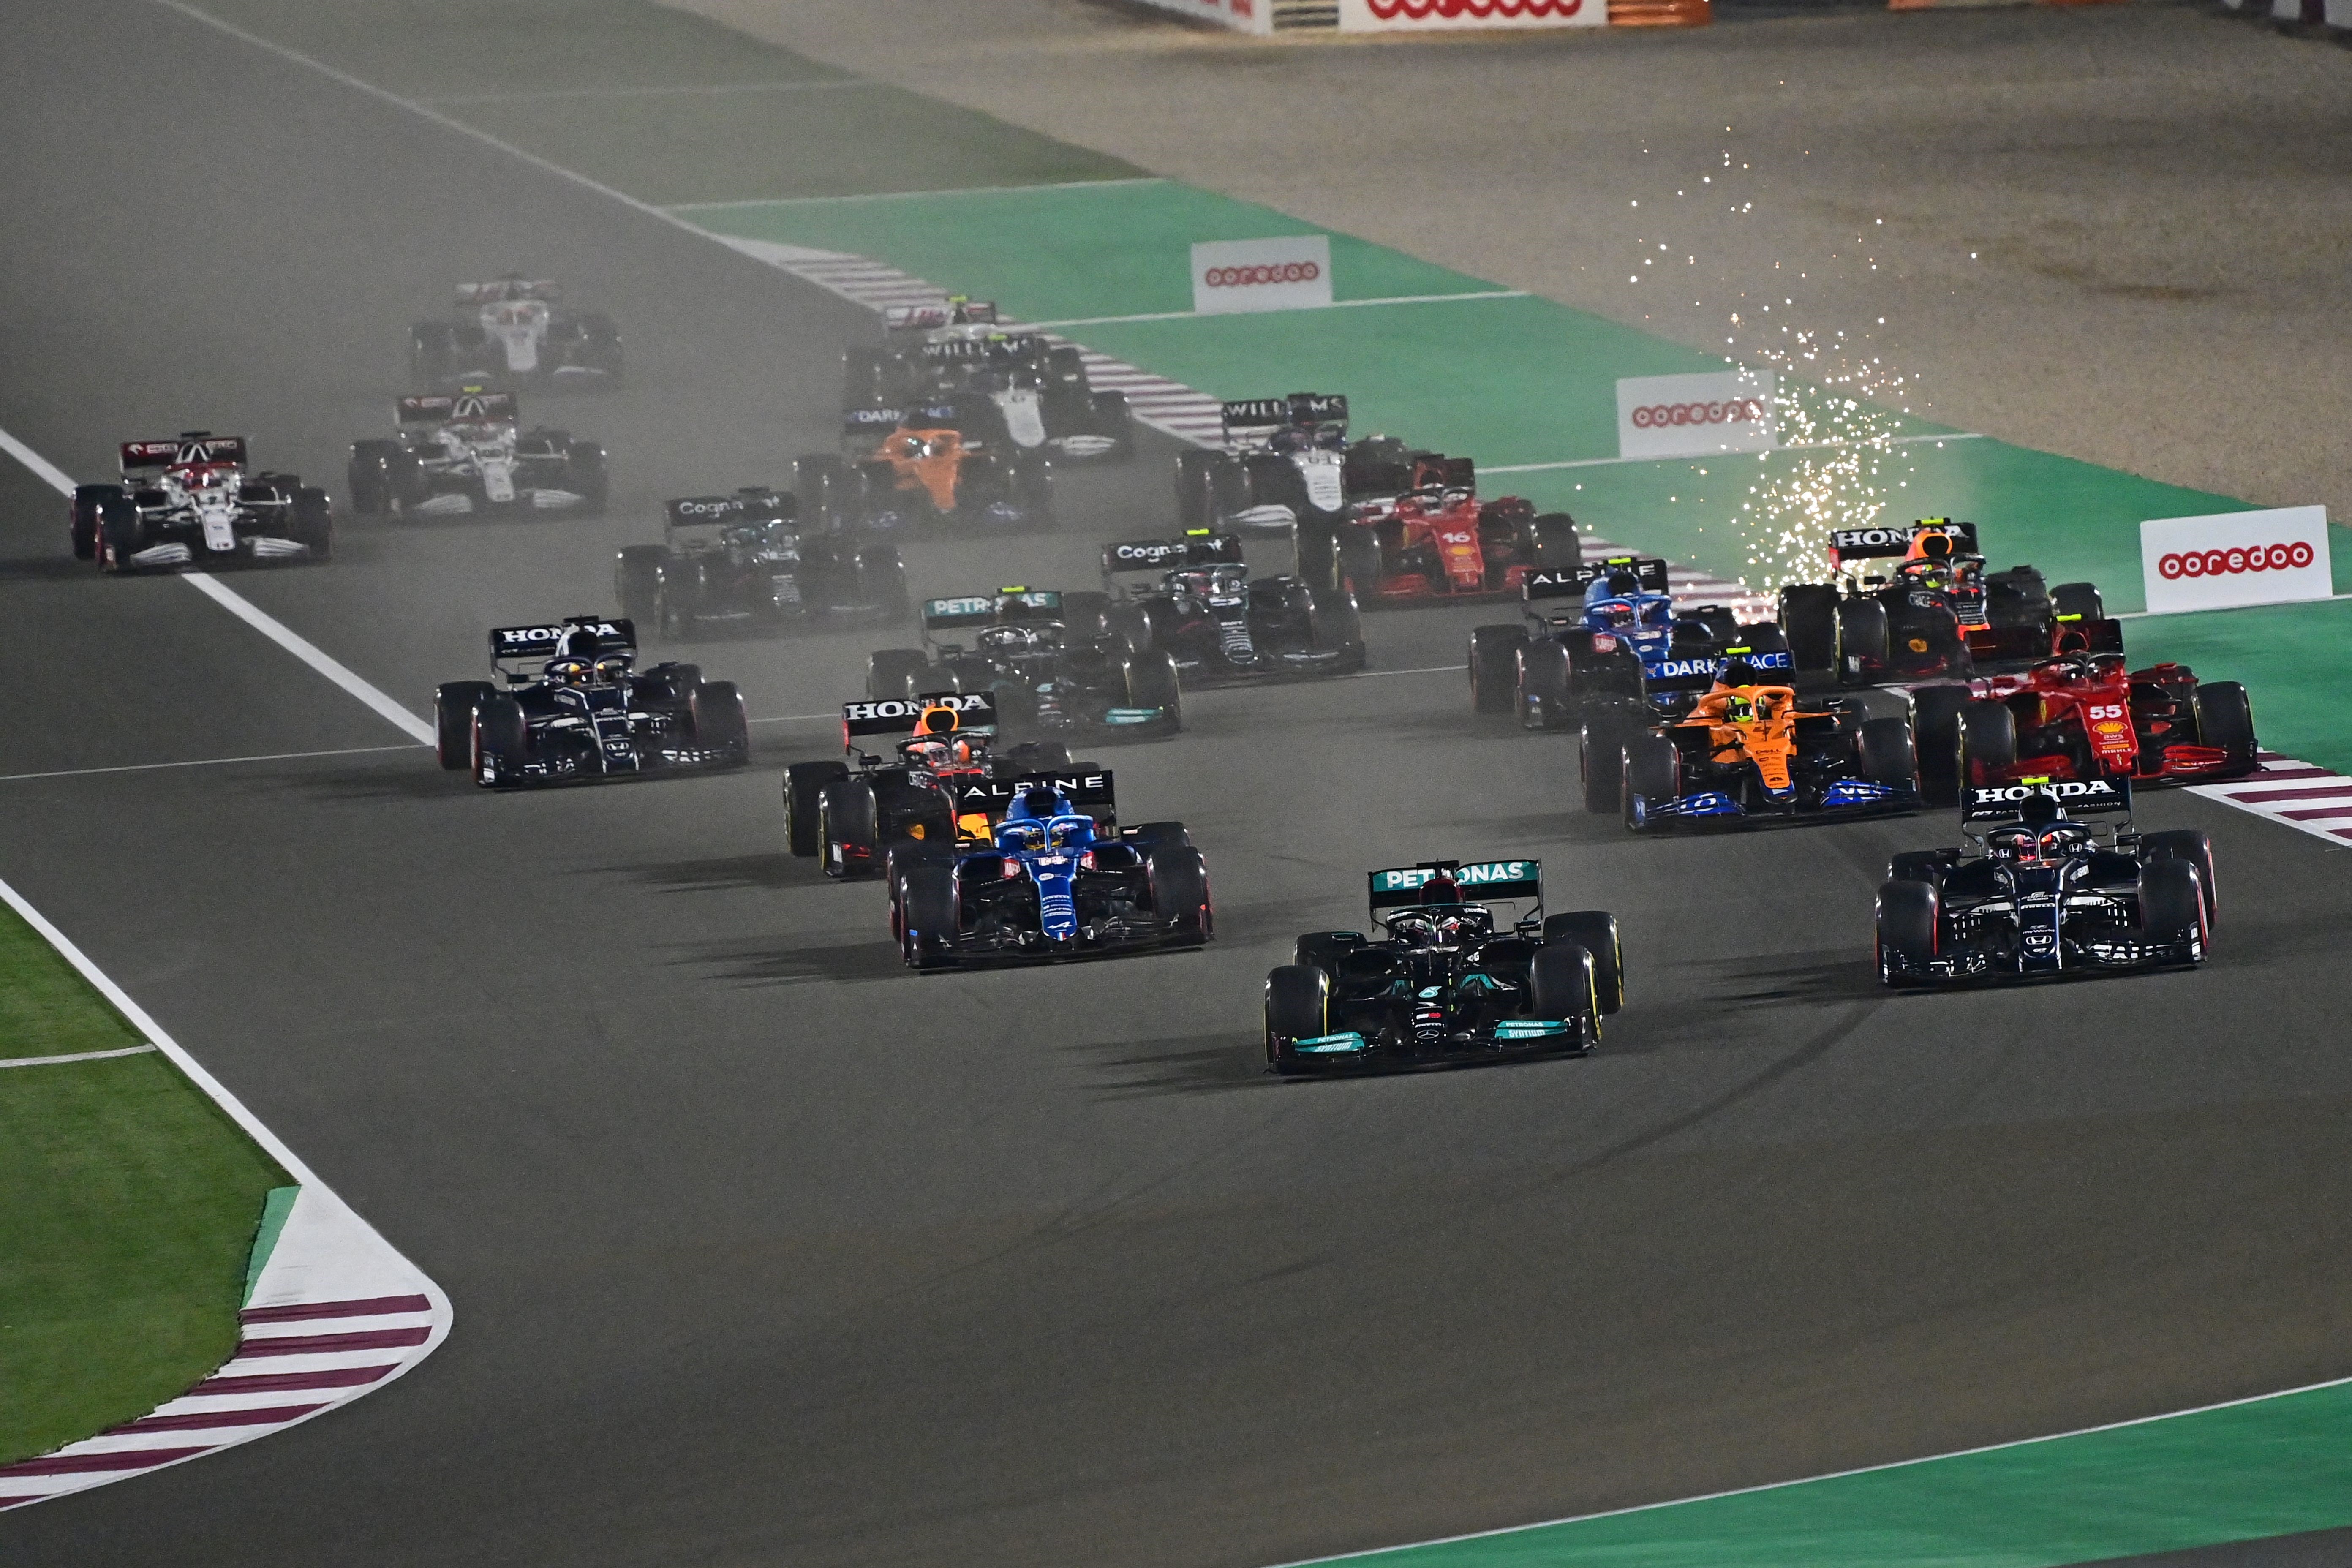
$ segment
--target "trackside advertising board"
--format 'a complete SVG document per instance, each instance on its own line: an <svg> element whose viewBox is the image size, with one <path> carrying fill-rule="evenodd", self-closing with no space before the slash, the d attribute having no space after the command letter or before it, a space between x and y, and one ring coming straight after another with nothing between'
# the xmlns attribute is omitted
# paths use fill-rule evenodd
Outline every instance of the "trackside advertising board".
<svg viewBox="0 0 2352 1568"><path fill-rule="evenodd" d="M1275 0L1142 0L1159 10L1246 32L1265 33L1272 32Z"/></svg>
<svg viewBox="0 0 2352 1568"><path fill-rule="evenodd" d="M1607 0L1339 0L1339 27L1344 31L1407 31L1456 28L1551 27L1607 25Z"/></svg>
<svg viewBox="0 0 2352 1568"><path fill-rule="evenodd" d="M1723 372L1622 379L1617 384L1620 457L1631 458L1673 458L1770 450L1776 444L1774 408L1777 378L1772 372L1739 367Z"/></svg>
<svg viewBox="0 0 2352 1568"><path fill-rule="evenodd" d="M2333 593L2326 509L2320 505L2143 521L2140 528L2147 611L2160 614L2328 598Z"/></svg>
<svg viewBox="0 0 2352 1568"><path fill-rule="evenodd" d="M1328 307L1333 301L1329 242L1325 235L1265 239L1199 243L1190 248L1195 312L1204 314Z"/></svg>

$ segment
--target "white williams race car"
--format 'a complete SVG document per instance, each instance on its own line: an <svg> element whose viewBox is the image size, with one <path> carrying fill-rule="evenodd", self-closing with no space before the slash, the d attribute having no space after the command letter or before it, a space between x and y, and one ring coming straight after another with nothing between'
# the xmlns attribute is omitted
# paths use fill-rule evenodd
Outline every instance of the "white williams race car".
<svg viewBox="0 0 2352 1568"><path fill-rule="evenodd" d="M1286 531L1300 522L1335 525L1346 517L1349 500L1348 401L1344 395L1299 393L1284 397L1225 402L1221 409L1224 445L1223 452L1181 452L1178 461L1177 495L1180 520L1186 528L1237 528L1254 531Z"/></svg>
<svg viewBox="0 0 2352 1568"><path fill-rule="evenodd" d="M562 290L555 282L512 274L493 282L461 284L457 292L458 313L454 319L416 323L412 330L410 351L412 373L418 384L448 389L467 383L606 385L617 381L622 368L621 340L611 320L602 314L575 312L560 308Z"/></svg>
<svg viewBox="0 0 2352 1568"><path fill-rule="evenodd" d="M469 387L454 394L404 396L398 400L396 438L359 440L352 446L348 476L351 508L361 514L443 515L484 512L567 510L591 514L603 512L609 489L605 453L600 444L554 428L519 431L514 395Z"/></svg>
<svg viewBox="0 0 2352 1568"><path fill-rule="evenodd" d="M891 307L885 314L887 342L880 348L852 348L845 356L845 411L902 410L915 405L954 405L956 426L974 448L1000 453L1031 452L1066 461L1125 461L1133 456L1132 419L1123 392L1093 390L1079 348L1055 343L1043 333L1002 326L993 303L955 300L940 306Z"/></svg>
<svg viewBox="0 0 2352 1568"><path fill-rule="evenodd" d="M301 484L298 475L247 472L245 440L192 430L171 439L126 442L120 447L121 483L78 485L69 515L73 554L110 572L251 559L327 558L331 547L331 514L326 491Z"/></svg>

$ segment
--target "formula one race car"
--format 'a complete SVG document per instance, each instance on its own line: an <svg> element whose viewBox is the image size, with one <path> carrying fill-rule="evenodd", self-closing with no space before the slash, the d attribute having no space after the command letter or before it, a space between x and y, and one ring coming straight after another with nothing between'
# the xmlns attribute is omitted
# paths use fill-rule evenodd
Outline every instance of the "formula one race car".
<svg viewBox="0 0 2352 1568"><path fill-rule="evenodd" d="M1627 828L1641 831L1688 821L1836 815L1909 809L1922 798L1910 721L1894 717L1870 720L1849 700L1831 698L1815 710L1803 710L1790 685L1764 684L1744 660L1728 660L1716 685L1680 719L1660 727L1632 728L1619 713L1605 712L1586 722L1580 741L1583 800L1588 812L1621 811Z"/></svg>
<svg viewBox="0 0 2352 1568"><path fill-rule="evenodd" d="M1172 657L1186 683L1193 686L1269 678L1345 673L1363 668L1366 658L1360 620L1353 595L1344 590L1315 589L1292 576L1251 578L1240 536L1201 529L1176 539L1128 541L1104 547L1103 579L1112 600L1104 620L1139 652L1163 650Z"/></svg>
<svg viewBox="0 0 2352 1568"><path fill-rule="evenodd" d="M1465 864L1443 860L1369 873L1370 910L1379 939L1354 931L1309 932L1297 938L1292 963L1270 971L1265 991L1265 1033L1269 1068L1286 1076L1339 1069L1588 1053L1600 1042L1601 1017L1620 1010L1624 986L1622 953L1613 916L1597 910L1545 916L1539 860L1501 860ZM1530 906L1499 929L1490 903L1507 901Z"/></svg>
<svg viewBox="0 0 2352 1568"><path fill-rule="evenodd" d="M1014 586L995 594L925 601L920 607L924 648L879 650L869 658L868 695L875 700L908 699L926 689L991 693L1005 731L1032 736L1062 737L1086 734L1167 735L1182 728L1178 665L1165 647L1140 649L1102 623L1108 602L1103 595L1073 595ZM967 633L972 643L941 640L945 635Z"/></svg>
<svg viewBox="0 0 2352 1568"><path fill-rule="evenodd" d="M1224 402L1222 406L1223 450L1180 452L1176 475L1177 510L1181 526L1285 531L1301 523L1334 526L1344 520L1352 496L1349 490L1348 399L1340 395L1297 393L1283 397Z"/></svg>
<svg viewBox="0 0 2352 1568"><path fill-rule="evenodd" d="M898 410L947 402L955 405L954 424L969 446L1002 455L1027 450L1066 461L1123 461L1133 457L1133 425L1124 393L1093 390L1080 348L1053 342L1045 333L1004 330L993 303L952 300L942 306L892 307L884 313L888 342L880 349L855 347L845 353L844 411Z"/></svg>
<svg viewBox="0 0 2352 1568"><path fill-rule="evenodd" d="M420 322L411 328L410 366L415 385L449 390L467 384L509 384L526 381L543 385L608 385L619 380L623 351L618 332L607 316L559 309L562 291L555 282L511 274L494 281L458 286L456 319Z"/></svg>
<svg viewBox="0 0 2352 1568"><path fill-rule="evenodd" d="M237 559L326 559L331 552L332 519L327 493L288 473L247 473L246 440L192 430L171 439L125 442L118 448L121 483L77 485L69 511L69 541L76 559L96 561L103 571L119 573L149 567L223 563Z"/></svg>
<svg viewBox="0 0 2352 1568"><path fill-rule="evenodd" d="M1581 546L1572 518L1565 512L1538 514L1532 503L1517 496L1483 501L1476 495L1469 459L1445 459L1446 479L1392 498L1366 500L1351 506L1349 518L1333 527L1302 523L1297 542L1300 575L1311 583L1344 583L1370 604L1469 598L1518 592L1532 573L1573 571L1581 563Z"/></svg>
<svg viewBox="0 0 2352 1568"><path fill-rule="evenodd" d="M1987 574L1973 524L1929 518L1907 529L1879 527L1833 531L1829 556L1832 583L1788 585L1780 592L1780 620L1801 670L1832 670L1845 682L1965 675L1981 667L2046 658L2062 651L2121 652L2121 626L2105 617L2099 590L2089 582L2048 586L2040 572L2028 564ZM1873 568L1890 558L1898 561L1892 577Z"/></svg>
<svg viewBox="0 0 2352 1568"><path fill-rule="evenodd" d="M961 810L986 805L994 823L990 841L908 846L890 857L891 928L908 967L924 970L979 962L1081 958L1149 948L1201 946L1213 936L1213 911L1205 862L1180 822L1160 822L1123 829L1117 826L1114 781L1110 773L1071 771L963 786Z"/></svg>
<svg viewBox="0 0 2352 1568"><path fill-rule="evenodd" d="M397 401L397 437L352 442L348 468L349 496L355 513L418 516L567 510L590 516L603 512L610 491L605 451L598 442L549 427L520 432L515 395L471 385L457 393L403 396Z"/></svg>
<svg viewBox="0 0 2352 1568"><path fill-rule="evenodd" d="M495 628L488 635L494 681L446 682L436 689L436 750L443 769L466 770L485 788L740 766L750 758L744 706L734 682L703 680L698 666L667 662L635 671L635 635L630 620L585 616L553 624Z"/></svg>
<svg viewBox="0 0 2352 1568"><path fill-rule="evenodd" d="M801 529L795 496L763 487L748 487L730 495L677 498L665 503L665 542L623 547L617 553L614 583L624 615L675 638L690 639L715 624L775 630L784 626L897 623L910 614L905 574L896 546Z"/></svg>
<svg viewBox="0 0 2352 1568"><path fill-rule="evenodd" d="M2208 957L2218 912L2210 844L2203 831L2135 834L2130 825L2131 786L2127 779L2030 779L1969 789L1960 821L1968 847L1897 854L1877 895L1874 956L1881 981L1890 987L1936 984L1979 978L2044 976L2082 970L2194 966ZM2124 821L2103 833L2075 817L2120 815Z"/></svg>
<svg viewBox="0 0 2352 1568"><path fill-rule="evenodd" d="M2248 775L2258 770L2258 749L2247 691L2237 682L2200 683L2190 668L2169 662L2127 673L2121 655L2074 653L2039 662L2021 673L1916 688L1912 693L1923 771L1932 793L1945 805L1957 801L1958 785L2010 783L2032 775L2055 779L2129 778L2137 784L2209 782Z"/></svg>
<svg viewBox="0 0 2352 1568"><path fill-rule="evenodd" d="M1792 679L1793 661L1780 628L1769 622L1743 626L1727 605L1709 605L1680 611L1669 592L1668 563L1663 559L1620 555L1563 571L1541 570L1523 579L1525 624L1479 626L1470 635L1468 662L1473 705L1479 712L1515 713L1527 729L1579 728L1602 709L1621 710L1633 724L1678 717L1710 687L1728 658L1741 658L1752 671Z"/></svg>
<svg viewBox="0 0 2352 1568"><path fill-rule="evenodd" d="M1066 747L1056 741L998 747L996 706L986 692L935 692L904 700L864 700L843 705L844 761L807 762L788 765L782 788L787 845L796 858L819 858L825 876L844 879L882 872L892 851L905 844L987 840L992 825L986 791L969 807L961 798L971 786L1072 767ZM877 755L864 749L886 737L898 737L895 755Z"/></svg>
<svg viewBox="0 0 2352 1568"><path fill-rule="evenodd" d="M1049 527L1053 521L1053 467L1043 453L991 450L963 428L971 416L969 399L919 405L853 408L845 414L844 457L814 454L794 460L794 489L805 517L831 528L887 532L941 523L969 528L1007 531Z"/></svg>

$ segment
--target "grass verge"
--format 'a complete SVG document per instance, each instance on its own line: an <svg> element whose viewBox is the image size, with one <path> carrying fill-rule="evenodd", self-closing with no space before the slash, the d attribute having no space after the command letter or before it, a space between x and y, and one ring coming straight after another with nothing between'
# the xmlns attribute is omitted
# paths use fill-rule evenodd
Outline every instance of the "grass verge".
<svg viewBox="0 0 2352 1568"><path fill-rule="evenodd" d="M268 1193L289 1178L162 1054L0 1069L0 1464L32 1456L131 1419L184 1391L225 1360L235 1346L247 1256ZM138 1034L15 912L0 907L0 1061L114 1048L142 1043Z"/></svg>

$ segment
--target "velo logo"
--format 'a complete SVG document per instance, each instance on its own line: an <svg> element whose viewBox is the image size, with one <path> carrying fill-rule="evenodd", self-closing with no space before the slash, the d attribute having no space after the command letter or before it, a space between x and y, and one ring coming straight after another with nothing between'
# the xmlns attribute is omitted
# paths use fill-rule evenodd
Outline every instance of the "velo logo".
<svg viewBox="0 0 2352 1568"><path fill-rule="evenodd" d="M2147 521L2141 525L2143 575L2147 611L2160 613L2328 598L2333 591L2326 510L2312 506Z"/></svg>
<svg viewBox="0 0 2352 1568"><path fill-rule="evenodd" d="M1329 238L1321 235L1197 244L1190 247L1195 312L1218 313L1326 307L1333 303Z"/></svg>

